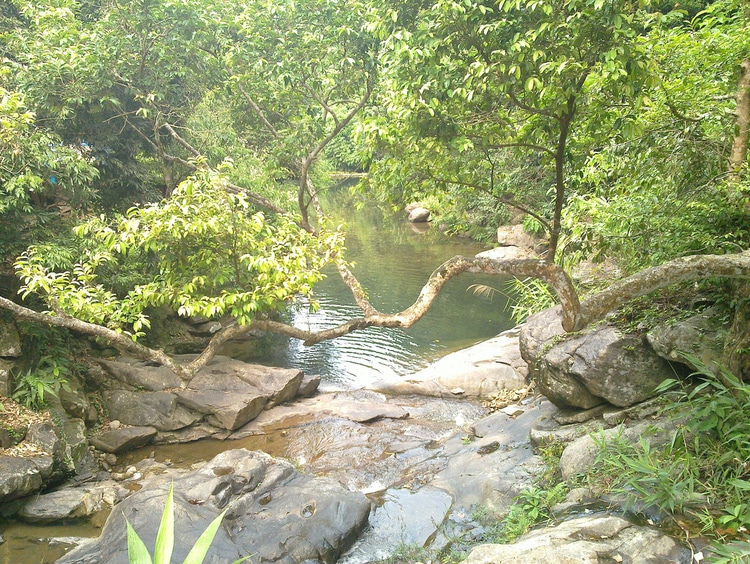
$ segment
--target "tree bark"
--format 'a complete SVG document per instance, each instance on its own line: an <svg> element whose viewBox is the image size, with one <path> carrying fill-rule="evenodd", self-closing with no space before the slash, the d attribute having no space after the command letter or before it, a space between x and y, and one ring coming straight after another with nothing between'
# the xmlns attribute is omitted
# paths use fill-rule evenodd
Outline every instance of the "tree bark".
<svg viewBox="0 0 750 564"><path fill-rule="evenodd" d="M740 180L741 173L747 162L748 142L750 135L750 59L745 59L740 65L740 74L738 82L738 88L736 96L736 130L729 158L729 171L731 176L736 180Z"/></svg>

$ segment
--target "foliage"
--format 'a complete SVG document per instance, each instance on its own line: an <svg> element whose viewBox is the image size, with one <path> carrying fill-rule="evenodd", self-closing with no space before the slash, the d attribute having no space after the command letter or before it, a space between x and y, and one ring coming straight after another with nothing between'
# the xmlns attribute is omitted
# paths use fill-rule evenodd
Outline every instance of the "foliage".
<svg viewBox="0 0 750 564"><path fill-rule="evenodd" d="M30 409L37 411L44 409L46 407L49 396L57 396L60 388L66 384L66 380L60 377L60 372L56 368L49 370L41 369L29 370L23 375L17 378L17 382L12 398Z"/></svg>
<svg viewBox="0 0 750 564"><path fill-rule="evenodd" d="M569 201L563 221L571 236L571 247L587 257L615 256L628 273L684 254L733 252L746 247L750 238L746 209L742 204L748 197L748 184L727 177L727 157L734 133L734 102L737 85L737 66L750 49L747 19L739 2L724 0L710 4L691 20L683 20L677 12L656 21L653 29L639 41L647 51L659 81L645 92L644 104L636 111L628 111L612 116L612 137L592 152L576 177L579 190Z"/></svg>
<svg viewBox="0 0 750 564"><path fill-rule="evenodd" d="M551 508L565 498L568 490L566 483L559 483L549 488L529 487L524 489L515 499L507 515L502 521L500 542L509 543L526 533L532 526L542 523L548 523L553 520Z"/></svg>
<svg viewBox="0 0 750 564"><path fill-rule="evenodd" d="M509 299L508 303L511 309L511 317L515 323L523 323L529 316L553 306L557 303L557 299L556 295L549 285L542 281L537 279L531 278L520 279L516 278L511 278L504 285L504 290Z"/></svg>
<svg viewBox="0 0 750 564"><path fill-rule="evenodd" d="M686 387L674 380L664 382L659 388L660 394L676 386L679 401L669 404L666 410L676 418L678 428L666 448L654 448L644 439L634 446L622 440L603 444L599 464L599 480L610 480L610 488L668 514L683 513L702 523L703 531L719 538L746 533L750 525L750 505L747 500L750 489L750 444L747 439L750 432L750 385L741 381L725 368L720 366L710 369L696 357L683 356L700 369L695 373L702 381L693 387Z"/></svg>
<svg viewBox="0 0 750 564"><path fill-rule="evenodd" d="M125 216L110 221L103 217L94 219L76 229L77 236L89 244L78 262L67 271L57 272L50 269L43 254L33 247L16 262L16 269L24 282L23 295L37 294L54 308L84 320L132 333L133 339L150 326L146 311L148 307L169 306L179 315L213 317L231 315L241 324L248 324L255 316L277 311L299 294L309 295L315 282L321 279L320 269L335 255L341 242L340 233L324 231L315 239L285 216L268 218L259 212L253 213L245 196L228 192L220 175L207 173L187 179L164 202L131 209ZM105 281L107 272L134 258L139 263L141 281L119 296Z"/></svg>
<svg viewBox="0 0 750 564"><path fill-rule="evenodd" d="M129 564L170 564L174 545L174 518L173 495L173 484L170 484L155 543L153 561L147 547L126 518ZM202 564L226 513L226 509L214 519L196 541L183 562L183 564ZM237 564L248 559L243 557L232 564Z"/></svg>

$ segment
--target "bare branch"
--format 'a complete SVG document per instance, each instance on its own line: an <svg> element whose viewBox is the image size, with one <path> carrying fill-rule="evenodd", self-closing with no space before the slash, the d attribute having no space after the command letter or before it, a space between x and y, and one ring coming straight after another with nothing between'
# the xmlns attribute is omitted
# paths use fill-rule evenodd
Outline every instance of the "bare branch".
<svg viewBox="0 0 750 564"><path fill-rule="evenodd" d="M237 86L240 92L258 117L259 117L274 138L279 139L280 135L270 122L261 108L243 87L238 81Z"/></svg>

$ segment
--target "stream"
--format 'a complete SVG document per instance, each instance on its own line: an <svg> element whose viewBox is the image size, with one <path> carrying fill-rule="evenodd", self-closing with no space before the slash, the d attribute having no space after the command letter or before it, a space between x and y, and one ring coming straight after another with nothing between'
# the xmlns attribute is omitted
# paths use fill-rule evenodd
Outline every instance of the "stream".
<svg viewBox="0 0 750 564"><path fill-rule="evenodd" d="M418 371L437 358L489 338L513 326L503 293L495 293L492 299L473 295L471 285L486 284L502 290L503 280L487 275L465 274L447 283L427 315L409 330L371 328L308 347L295 340L274 336L261 337L261 344L247 355L245 346L223 352L241 360L277 366L296 368L322 377L321 390L368 394L363 388L376 381L397 378ZM345 184L330 189L323 195L325 207L334 218L347 225L346 255L374 307L385 313L397 312L411 305L432 271L444 261L457 254L471 256L487 248L467 239L446 236L434 226L408 224L403 213L391 212L352 195ZM339 448L362 454L378 446L356 426L317 427L317 423L306 426L304 435L280 431L239 441L202 441L180 445L146 447L123 456L120 463L131 463L148 456L186 466L209 459L225 449L245 447L304 463L307 472L327 474L335 471L325 465L347 458ZM91 523L60 526L38 526L6 521L0 524L0 534L6 542L0 545L0 564L29 564L50 563L63 554L54 538L96 536L100 530ZM334 268L328 271L327 278L315 287L315 298L321 307L314 313L303 300L289 309L286 320L302 328L325 329L362 314ZM470 402L411 399L410 410L425 414L427 422L406 431L422 438L439 438L454 421L472 420L480 416L482 408ZM339 477L350 489L362 489L379 477L353 466ZM381 467L376 472L402 472L404 467Z"/></svg>

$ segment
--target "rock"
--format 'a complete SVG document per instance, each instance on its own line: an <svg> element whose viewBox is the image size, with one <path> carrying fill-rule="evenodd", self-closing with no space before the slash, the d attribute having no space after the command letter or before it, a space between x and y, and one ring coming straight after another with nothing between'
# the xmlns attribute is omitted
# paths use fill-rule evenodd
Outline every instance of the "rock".
<svg viewBox="0 0 750 564"><path fill-rule="evenodd" d="M534 375L539 358L548 347L551 341L566 334L562 326L562 307L558 305L530 316L524 324L520 326L519 341L519 348L521 356L528 364L530 375Z"/></svg>
<svg viewBox="0 0 750 564"><path fill-rule="evenodd" d="M123 390L109 390L102 393L102 398L108 410L109 416L120 423L135 426L148 426L153 427L160 431L172 431L189 426L201 420L203 416L192 411L179 404L177 394L164 391L142 392L134 392Z"/></svg>
<svg viewBox="0 0 750 564"><path fill-rule="evenodd" d="M534 530L524 535L513 543L504 545L490 544L474 548L463 564L528 564L559 564L569 562L579 564L598 564L604 562L622 562L690 564L692 558L691 551L657 529L635 525L620 517L608 515L596 515L571 519L556 526Z"/></svg>
<svg viewBox="0 0 750 564"><path fill-rule="evenodd" d="M15 368L15 361L0 358L0 396L9 397L12 395L14 386L12 377L12 373Z"/></svg>
<svg viewBox="0 0 750 564"><path fill-rule="evenodd" d="M716 308L709 308L704 311L685 320L677 321L669 325L658 326L650 331L647 335L648 341L657 354L670 361L676 361L687 365L694 370L699 370L698 366L682 356L679 352L685 352L696 358L704 365L710 369L716 369L718 365L723 364L725 340L729 326L728 320L723 319Z"/></svg>
<svg viewBox="0 0 750 564"><path fill-rule="evenodd" d="M656 386L666 379L674 377L675 371L670 363L657 355L640 336L623 334L613 326L603 325L555 344L537 360L536 380L542 393L558 406L589 409L606 401L617 406L626 407L654 396Z"/></svg>
<svg viewBox="0 0 750 564"><path fill-rule="evenodd" d="M63 432L65 453L64 460L69 471L73 471L78 475L82 475L88 473L94 473L97 469L97 465L89 446L88 440L86 436L86 427L84 421L80 419L70 419L63 422Z"/></svg>
<svg viewBox="0 0 750 564"><path fill-rule="evenodd" d="M189 408L207 415L206 420L212 425L225 429L234 430L255 418L265 407L277 405L294 397L299 389L303 378L303 372L295 369L285 369L268 367L241 362L224 357L214 357L191 381L188 388L177 393L180 402Z"/></svg>
<svg viewBox="0 0 750 564"><path fill-rule="evenodd" d="M87 516L102 508L100 492L98 496L98 502L87 490L79 488L68 488L58 491L34 496L22 506L18 514L21 519L31 523L51 523L69 520Z"/></svg>
<svg viewBox="0 0 750 564"><path fill-rule="evenodd" d="M431 214L430 210L420 206L416 206L409 209L407 206L407 220L412 223L425 223L429 221Z"/></svg>
<svg viewBox="0 0 750 564"><path fill-rule="evenodd" d="M472 398L487 397L503 389L518 389L526 386L527 365L520 355L518 330L512 329L493 338L468 348L446 355L428 367L414 374L392 381L375 383L370 387L379 391L396 394L417 394L438 397L452 397L456 395L455 390L460 390L460 395Z"/></svg>
<svg viewBox="0 0 750 564"><path fill-rule="evenodd" d="M300 385L299 389L297 393L298 397L304 398L308 398L313 396L317 391L321 382L321 376L317 375L309 375L305 374Z"/></svg>
<svg viewBox="0 0 750 564"><path fill-rule="evenodd" d="M617 440L624 440L632 444L636 444L642 439L653 447L658 447L666 444L671 440L675 425L674 421L666 420L657 420L655 421L641 421L629 427L622 424L612 428L593 433L597 441L607 443ZM588 434L578 438L566 446L561 456L559 463L560 472L564 480L572 480L577 476L586 472L595 462L600 449L592 436Z"/></svg>
<svg viewBox="0 0 750 564"><path fill-rule="evenodd" d="M7 456L0 456L0 502L4 502L28 495L40 489L43 483L43 478L39 468L31 459L27 459Z"/></svg>
<svg viewBox="0 0 750 564"><path fill-rule="evenodd" d="M498 261L531 258L536 258L537 256L533 250L528 248L523 248L513 245L509 246L506 246L494 248L486 251L481 252L476 255L477 258L486 258Z"/></svg>
<svg viewBox="0 0 750 564"><path fill-rule="evenodd" d="M70 417L85 420L92 406L91 405L81 384L76 377L67 377L67 385L61 388L58 393L58 397L61 405L64 410Z"/></svg>
<svg viewBox="0 0 750 564"><path fill-rule="evenodd" d="M501 515L507 511L523 488L531 484L534 476L543 466L541 458L534 454L528 438L531 425L541 417L549 417L555 408L549 401L539 400L527 407L525 412L514 419L501 412L496 412L473 425L474 441L466 443L460 433L445 442L443 453L447 460L446 465L432 479L431 486L442 489L453 496L455 505L464 507L483 506L492 514Z"/></svg>
<svg viewBox="0 0 750 564"><path fill-rule="evenodd" d="M519 224L515 225L507 225L498 227L497 232L497 242L502 247L517 247L528 252L533 252L539 240L524 230L523 225Z"/></svg>
<svg viewBox="0 0 750 564"><path fill-rule="evenodd" d="M17 358L21 356L22 352L20 336L14 322L0 318L0 357L9 358Z"/></svg>
<svg viewBox="0 0 750 564"><path fill-rule="evenodd" d="M109 453L119 453L138 448L147 444L156 436L158 430L153 427L126 427L115 430L108 431L91 438L90 443L100 450Z"/></svg>
<svg viewBox="0 0 750 564"><path fill-rule="evenodd" d="M60 431L53 423L49 421L33 424L29 428L25 440L38 446L40 449L49 454L58 462L63 460L65 452L65 443L61 440Z"/></svg>
<svg viewBox="0 0 750 564"><path fill-rule="evenodd" d="M350 546L367 523L371 503L362 494L348 491L332 480L314 478L297 472L291 464L273 458L263 453L239 449L222 453L199 469L180 476L155 476L111 513L99 538L72 551L58 560L59 564L128 563L125 517L148 546L153 546L170 481L174 483L175 530L179 531L173 558L182 562L193 543L220 511L228 509L205 560L205 564L223 564L251 554L263 562L289 563L310 561L332 563Z"/></svg>
<svg viewBox="0 0 750 564"><path fill-rule="evenodd" d="M138 389L142 389L150 391L160 391L173 388L178 388L182 385L180 378L166 366L156 366L143 361L137 361L123 357L116 361L99 360L100 365L113 377L123 383Z"/></svg>

